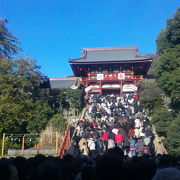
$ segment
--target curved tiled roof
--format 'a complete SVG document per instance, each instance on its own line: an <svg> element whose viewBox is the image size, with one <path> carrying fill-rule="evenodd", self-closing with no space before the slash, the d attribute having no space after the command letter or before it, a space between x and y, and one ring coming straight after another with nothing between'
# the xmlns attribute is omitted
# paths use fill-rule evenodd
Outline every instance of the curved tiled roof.
<svg viewBox="0 0 180 180"><path fill-rule="evenodd" d="M77 78L69 77L71 78L67 77L65 78L49 78L50 86L52 89L57 89L66 88L70 88L74 85L80 86L79 85Z"/></svg>
<svg viewBox="0 0 180 180"><path fill-rule="evenodd" d="M73 63L87 62L85 63L92 62L99 62L118 61L131 61L136 60L138 61L152 59L152 57L144 56L140 56L140 53L137 47L133 46L129 46L131 47L113 47L95 48L83 48L82 52L81 53L81 57L77 59L70 59L69 63Z"/></svg>

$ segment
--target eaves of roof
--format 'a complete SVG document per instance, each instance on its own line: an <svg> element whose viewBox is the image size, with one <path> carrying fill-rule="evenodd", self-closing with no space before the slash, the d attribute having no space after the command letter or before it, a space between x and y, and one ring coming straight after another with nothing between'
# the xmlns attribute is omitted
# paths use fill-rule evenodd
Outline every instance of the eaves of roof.
<svg viewBox="0 0 180 180"><path fill-rule="evenodd" d="M82 64L80 63L89 64L89 63L92 64L107 63L134 63L139 62L148 61L150 60L151 62L153 58L151 57L137 57L133 59L129 59L113 60L96 60L98 61L92 60L88 60L84 58L74 59L70 59L69 62L71 64Z"/></svg>

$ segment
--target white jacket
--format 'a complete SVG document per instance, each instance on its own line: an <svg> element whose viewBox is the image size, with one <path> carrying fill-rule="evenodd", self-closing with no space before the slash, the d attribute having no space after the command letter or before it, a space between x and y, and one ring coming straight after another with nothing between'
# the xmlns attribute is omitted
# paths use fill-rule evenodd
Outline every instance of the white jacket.
<svg viewBox="0 0 180 180"><path fill-rule="evenodd" d="M91 138L87 140L88 142L88 146L90 150L95 150L95 143L93 139Z"/></svg>

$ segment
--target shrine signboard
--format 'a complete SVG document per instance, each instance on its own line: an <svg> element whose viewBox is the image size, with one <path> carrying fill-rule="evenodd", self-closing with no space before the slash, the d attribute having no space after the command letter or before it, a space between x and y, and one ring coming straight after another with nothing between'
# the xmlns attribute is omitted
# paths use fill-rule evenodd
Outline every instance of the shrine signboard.
<svg viewBox="0 0 180 180"><path fill-rule="evenodd" d="M137 91L138 87L132 84L130 85L131 84L127 85L123 85L123 92L133 92Z"/></svg>
<svg viewBox="0 0 180 180"><path fill-rule="evenodd" d="M125 73L118 73L118 79L122 80L125 79Z"/></svg>
<svg viewBox="0 0 180 180"><path fill-rule="evenodd" d="M97 80L104 80L104 74L97 74Z"/></svg>

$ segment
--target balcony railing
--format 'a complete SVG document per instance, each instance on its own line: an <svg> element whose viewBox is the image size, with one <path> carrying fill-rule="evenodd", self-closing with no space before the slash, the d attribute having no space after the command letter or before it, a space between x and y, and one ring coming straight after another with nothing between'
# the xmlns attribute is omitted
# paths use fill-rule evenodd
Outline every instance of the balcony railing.
<svg viewBox="0 0 180 180"><path fill-rule="evenodd" d="M134 73L132 72L127 72L123 73L89 73L87 77L82 77L81 80L82 81L96 82L97 81L118 81L122 80L126 81L141 80L143 79L143 76L139 75L134 75Z"/></svg>

